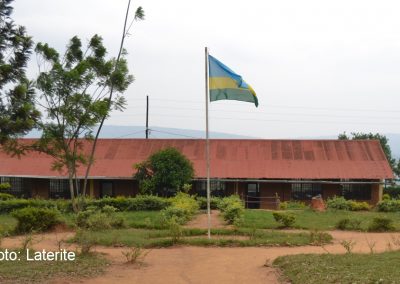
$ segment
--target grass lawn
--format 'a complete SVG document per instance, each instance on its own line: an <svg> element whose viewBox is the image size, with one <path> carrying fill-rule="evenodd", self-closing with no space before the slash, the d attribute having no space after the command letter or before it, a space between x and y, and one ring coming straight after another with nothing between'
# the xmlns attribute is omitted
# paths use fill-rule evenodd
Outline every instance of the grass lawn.
<svg viewBox="0 0 400 284"><path fill-rule="evenodd" d="M319 255L307 254L287 256L277 258L274 262L275 265L282 269L284 276L290 279L291 283L297 284L330 283L400 283L400 270L397 265L400 261L400 251L395 251L376 254L349 254L341 255L327 254Z"/></svg>
<svg viewBox="0 0 400 284"><path fill-rule="evenodd" d="M173 242L173 234L168 230L129 229L111 229L113 230L95 231L87 231L82 233L84 242L107 246L139 246L147 248L156 247L167 247L177 244L181 244L199 246L296 246L330 242L332 238L329 234L322 233L318 235L307 233L289 233L274 231L251 230L247 229L236 230L218 229L212 231L213 239L209 240L206 237L207 231L202 229L183 229L180 237L177 241ZM76 243L79 239L75 237L71 241Z"/></svg>
<svg viewBox="0 0 400 284"><path fill-rule="evenodd" d="M92 254L87 255L77 256L75 261L26 261L26 258L21 254L20 261L0 261L0 283L42 283L52 279L58 280L63 277L72 278L91 277L103 273L108 261L104 258L100 256Z"/></svg>
<svg viewBox="0 0 400 284"><path fill-rule="evenodd" d="M360 220L362 229L366 229L370 221L375 217L382 217L384 216L392 219L395 224L396 230L400 230L400 212L390 212L386 213L382 212L366 211L367 212L361 211L357 212L353 211L335 210L328 210L325 212L315 212L309 209L305 209L303 210L287 210L281 212L292 212L296 217L295 228L313 230L334 230L336 224L340 219L347 218L356 219ZM279 227L279 225L274 219L272 215L272 211L256 210L245 210L244 220L240 227L245 228L274 229Z"/></svg>
<svg viewBox="0 0 400 284"><path fill-rule="evenodd" d="M123 216L126 221L127 226L133 228L157 229L165 229L166 225L164 221L163 222L162 213L159 211L133 211L129 212L120 212L115 214Z"/></svg>

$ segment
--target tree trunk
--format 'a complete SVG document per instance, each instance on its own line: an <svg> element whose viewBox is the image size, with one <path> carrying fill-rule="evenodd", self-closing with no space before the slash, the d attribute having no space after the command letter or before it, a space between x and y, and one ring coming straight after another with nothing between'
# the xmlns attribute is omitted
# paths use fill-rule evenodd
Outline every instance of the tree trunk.
<svg viewBox="0 0 400 284"><path fill-rule="evenodd" d="M79 212L76 202L74 187L74 183L73 172L69 166L68 172L69 176L69 184L71 197L71 201L72 207L74 212L77 213Z"/></svg>

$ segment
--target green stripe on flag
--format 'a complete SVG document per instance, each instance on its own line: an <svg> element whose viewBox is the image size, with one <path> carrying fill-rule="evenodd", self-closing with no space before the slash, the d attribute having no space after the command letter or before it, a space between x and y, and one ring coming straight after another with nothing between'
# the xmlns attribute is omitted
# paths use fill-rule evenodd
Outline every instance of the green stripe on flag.
<svg viewBox="0 0 400 284"><path fill-rule="evenodd" d="M248 89L240 89L238 88L232 89L226 88L228 89L211 89L210 92L210 101L225 100L235 100L253 103L257 106L258 106L258 101L257 97L252 94Z"/></svg>

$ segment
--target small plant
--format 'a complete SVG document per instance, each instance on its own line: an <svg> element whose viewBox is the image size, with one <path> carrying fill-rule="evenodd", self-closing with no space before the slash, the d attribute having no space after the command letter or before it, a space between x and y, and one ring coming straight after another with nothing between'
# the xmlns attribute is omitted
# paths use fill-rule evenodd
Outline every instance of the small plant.
<svg viewBox="0 0 400 284"><path fill-rule="evenodd" d="M12 195L7 193L1 193L0 191L0 201L11 200L11 199L15 199L16 198Z"/></svg>
<svg viewBox="0 0 400 284"><path fill-rule="evenodd" d="M168 222L169 231L172 239L173 244L174 243L178 243L181 239L183 235L183 229L179 222L177 221L175 217L172 217Z"/></svg>
<svg viewBox="0 0 400 284"><path fill-rule="evenodd" d="M361 230L361 221L356 219L345 218L340 220L339 220L335 226L337 229L342 230Z"/></svg>
<svg viewBox="0 0 400 284"><path fill-rule="evenodd" d="M76 217L76 226L82 229L95 230L93 231L113 228L122 228L126 227L125 221L122 216L117 216L116 213L117 210L114 206L106 205L100 210L93 206L87 207L87 209L78 213Z"/></svg>
<svg viewBox="0 0 400 284"><path fill-rule="evenodd" d="M353 253L352 252L352 251L354 247L356 244L356 242L351 240L350 241L344 240L339 243L345 248L347 254Z"/></svg>
<svg viewBox="0 0 400 284"><path fill-rule="evenodd" d="M11 215L17 219L18 221L16 229L16 232L21 233L27 233L35 231L36 232L46 231L52 228L56 225L61 223L60 219L60 215L58 210L46 208L40 208L29 207L13 211Z"/></svg>
<svg viewBox="0 0 400 284"><path fill-rule="evenodd" d="M151 251L144 251L140 246L138 247L131 247L127 250L122 252L122 253L125 257L127 261L127 263L132 264L141 264L143 263L145 258L149 253Z"/></svg>
<svg viewBox="0 0 400 284"><path fill-rule="evenodd" d="M22 251L25 251L32 246L33 241L33 237L32 232L31 232L24 236L24 238L22 240L21 245Z"/></svg>
<svg viewBox="0 0 400 284"><path fill-rule="evenodd" d="M384 195L383 193L382 199L383 201L390 200L391 200L391 196L389 194L385 193Z"/></svg>
<svg viewBox="0 0 400 284"><path fill-rule="evenodd" d="M378 211L383 212L396 212L400 211L400 200L398 199L385 199L378 203L376 208L377 208Z"/></svg>
<svg viewBox="0 0 400 284"><path fill-rule="evenodd" d="M226 197L221 200L219 204L219 209L221 210L224 220L229 224L236 224L240 223L243 218L244 214L244 206L242 201L238 195L231 195L233 196Z"/></svg>
<svg viewBox="0 0 400 284"><path fill-rule="evenodd" d="M394 231L395 229L392 219L385 217L375 217L371 222L368 227L368 231L375 232L381 232Z"/></svg>
<svg viewBox="0 0 400 284"><path fill-rule="evenodd" d="M6 182L7 183L0 183L0 190L7 190L11 188L11 187L10 183Z"/></svg>
<svg viewBox="0 0 400 284"><path fill-rule="evenodd" d="M323 232L316 230L314 230L310 232L310 243L314 245L318 245L324 248L323 245L326 244L330 243L332 241L332 237L329 233Z"/></svg>
<svg viewBox="0 0 400 284"><path fill-rule="evenodd" d="M349 202L343 197L339 197L335 196L332 198L328 198L326 203L328 208L339 210L348 210L350 209Z"/></svg>
<svg viewBox="0 0 400 284"><path fill-rule="evenodd" d="M375 241L371 242L366 238L366 241L368 246L370 250L370 254L374 254L375 250L374 252L375 245L376 247L376 243Z"/></svg>
<svg viewBox="0 0 400 284"><path fill-rule="evenodd" d="M396 247L400 247L400 236L395 236L391 235L392 242Z"/></svg>
<svg viewBox="0 0 400 284"><path fill-rule="evenodd" d="M289 213L281 212L273 212L273 216L276 222L280 223L284 227L290 227L295 223L296 219L296 218L293 214Z"/></svg>
<svg viewBox="0 0 400 284"><path fill-rule="evenodd" d="M74 239L82 255L86 255L91 253L91 251L96 244L96 240L88 234L88 232L84 230L78 230L76 234Z"/></svg>

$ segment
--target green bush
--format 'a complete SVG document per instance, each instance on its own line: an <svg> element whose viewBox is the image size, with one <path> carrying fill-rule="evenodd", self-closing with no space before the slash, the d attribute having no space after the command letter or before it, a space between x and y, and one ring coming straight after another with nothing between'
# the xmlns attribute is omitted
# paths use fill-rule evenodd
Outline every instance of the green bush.
<svg viewBox="0 0 400 284"><path fill-rule="evenodd" d="M385 217L375 217L371 222L368 227L368 231L375 232L381 232L394 231L395 229L393 220L389 218Z"/></svg>
<svg viewBox="0 0 400 284"><path fill-rule="evenodd" d="M345 218L340 220L339 220L335 226L337 229L342 230L361 230L361 221L356 219Z"/></svg>
<svg viewBox="0 0 400 284"><path fill-rule="evenodd" d="M220 210L225 221L229 224L234 224L239 222L243 219L244 213L244 206L242 201L238 195L232 195L228 197L226 197L221 199L218 206Z"/></svg>
<svg viewBox="0 0 400 284"><path fill-rule="evenodd" d="M290 210L299 209L303 209L307 208L307 206L304 202L298 201L284 201L286 202L281 202L279 208L281 210Z"/></svg>
<svg viewBox="0 0 400 284"><path fill-rule="evenodd" d="M151 195L139 195L135 197L112 197L114 198L109 197L100 199L86 199L84 202L86 207L94 206L98 208L102 208L107 205L117 208L120 211L144 211L161 210L171 205L171 201L165 198L160 197Z"/></svg>
<svg viewBox="0 0 400 284"><path fill-rule="evenodd" d="M211 197L210 202L210 209L214 210L219 208L218 207L218 206L222 198L218 197ZM196 197L197 203L198 201L199 207L200 209L205 210L207 209L207 198L205 197Z"/></svg>
<svg viewBox="0 0 400 284"><path fill-rule="evenodd" d="M383 191L384 195L388 194L391 198L398 199L400 198L400 186L390 186L383 189Z"/></svg>
<svg viewBox="0 0 400 284"><path fill-rule="evenodd" d="M283 227L290 227L295 223L296 219L296 217L292 214L284 212L273 212L273 216L275 220L276 221L281 224L282 224Z"/></svg>
<svg viewBox="0 0 400 284"><path fill-rule="evenodd" d="M340 210L350 210L350 205L348 201L343 197L339 197L335 196L332 198L328 198L326 203L328 208Z"/></svg>
<svg viewBox="0 0 400 284"><path fill-rule="evenodd" d="M76 224L78 228L82 229L91 230L95 231L100 230L115 228L122 228L126 227L125 221L123 217L115 214L117 208L107 205L100 209L93 207L89 207L85 210L78 213L76 217Z"/></svg>
<svg viewBox="0 0 400 284"><path fill-rule="evenodd" d="M15 198L13 195L5 193L0 193L0 201L3 201L13 199Z"/></svg>
<svg viewBox="0 0 400 284"><path fill-rule="evenodd" d="M139 195L133 198L131 197L120 197L96 199L87 198L80 200L80 201L84 210L89 207L95 207L100 209L106 206L110 206L114 207L120 211L138 211L161 210L166 208L171 205L171 200L163 197ZM28 199L19 199L15 198L2 201L0 200L0 214L9 213L14 210L28 207L45 208L51 208L59 210L61 212L72 212L71 200L56 199L58 200Z"/></svg>
<svg viewBox="0 0 400 284"><path fill-rule="evenodd" d="M376 209L381 212L393 212L400 211L400 200L396 199L391 199L389 200L383 200L377 204Z"/></svg>
<svg viewBox="0 0 400 284"><path fill-rule="evenodd" d="M327 203L327 207L331 209L344 210L357 211L366 210L370 210L370 205L366 202L359 202L352 200L347 200L343 197L338 197L336 196L332 198L328 198Z"/></svg>
<svg viewBox="0 0 400 284"><path fill-rule="evenodd" d="M166 222L169 222L169 220L174 219L180 224L184 224L191 219L197 213L199 209L199 205L195 198L186 193L178 192L176 196L172 198L170 198L171 206L161 211Z"/></svg>
<svg viewBox="0 0 400 284"><path fill-rule="evenodd" d="M391 196L389 194L385 193L384 195L383 193L382 200L390 200L391 198Z"/></svg>
<svg viewBox="0 0 400 284"><path fill-rule="evenodd" d="M12 216L17 219L18 222L16 228L16 232L20 233L37 232L46 231L52 228L56 225L61 223L59 211L54 209L46 208L40 208L29 207L17 210L16 210L11 213Z"/></svg>
<svg viewBox="0 0 400 284"><path fill-rule="evenodd" d="M11 187L10 183L6 182L8 183L0 183L0 190L7 190L11 188Z"/></svg>
<svg viewBox="0 0 400 284"><path fill-rule="evenodd" d="M366 202L358 202L350 200L349 201L349 210L354 211L366 211L370 210L371 206Z"/></svg>

